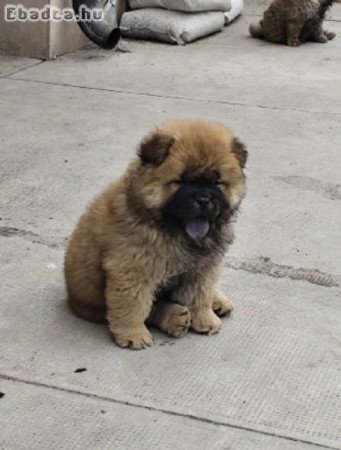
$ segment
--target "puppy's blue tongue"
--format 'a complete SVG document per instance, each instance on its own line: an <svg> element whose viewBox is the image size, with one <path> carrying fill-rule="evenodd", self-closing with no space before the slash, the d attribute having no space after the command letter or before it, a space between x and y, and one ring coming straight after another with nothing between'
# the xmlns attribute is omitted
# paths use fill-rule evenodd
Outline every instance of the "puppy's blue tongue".
<svg viewBox="0 0 341 450"><path fill-rule="evenodd" d="M186 231L189 236L194 240L201 239L208 233L209 229L209 224L208 220L201 218L196 218L186 222Z"/></svg>

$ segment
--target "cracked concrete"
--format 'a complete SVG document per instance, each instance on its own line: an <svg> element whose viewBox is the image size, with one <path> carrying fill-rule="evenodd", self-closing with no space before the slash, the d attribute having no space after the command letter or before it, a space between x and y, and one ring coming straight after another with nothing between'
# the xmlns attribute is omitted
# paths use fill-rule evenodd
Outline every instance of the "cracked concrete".
<svg viewBox="0 0 341 450"><path fill-rule="evenodd" d="M275 264L267 257L261 257L251 260L238 260L235 258L232 259L227 257L225 262L225 266L238 270L243 270L255 274L262 274L277 278L288 278L292 280L303 280L316 285L328 287L339 287L341 277L334 276L334 275L322 272L316 269L300 268L295 268L291 266L287 266Z"/></svg>
<svg viewBox="0 0 341 450"><path fill-rule="evenodd" d="M291 184L298 187L302 189L310 190L318 194L321 194L327 198L334 200L341 200L341 185L336 183L321 182L321 181L312 178L299 176L291 176L287 177L273 177L277 181L283 181L284 183Z"/></svg>
<svg viewBox="0 0 341 450"><path fill-rule="evenodd" d="M128 41L123 42L119 51L107 52L91 47L49 62L0 55L1 122L0 231L0 274L2 282L0 316L0 449L86 448L145 449L294 449L341 448L340 305L340 125L340 94L341 4L333 7L328 25L339 33L336 39L326 45L308 44L294 50L247 38L247 28L269 1L249 1L244 16L224 32L186 47ZM156 123L167 118L188 116L214 119L228 123L249 147L248 195L235 225L236 241L227 257L219 282L222 290L234 299L235 311L224 323L221 334L209 338L191 333L178 341L153 330L155 342L151 349L138 353L115 348L106 327L84 322L71 315L66 306L62 271L65 242L84 207L94 194L124 170L142 136Z"/></svg>
<svg viewBox="0 0 341 450"><path fill-rule="evenodd" d="M51 248L57 248L62 246L62 244L61 243L57 243L49 242L49 241L30 231L15 228L7 227L0 227L0 236L7 237L11 237L18 236L25 240L26 240L32 243L37 243L41 244L46 245Z"/></svg>

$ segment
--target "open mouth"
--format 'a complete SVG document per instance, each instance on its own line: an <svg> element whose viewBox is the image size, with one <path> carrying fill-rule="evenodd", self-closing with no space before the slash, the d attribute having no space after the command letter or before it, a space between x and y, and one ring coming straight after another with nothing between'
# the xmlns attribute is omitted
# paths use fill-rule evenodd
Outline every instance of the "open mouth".
<svg viewBox="0 0 341 450"><path fill-rule="evenodd" d="M209 222L207 219L200 217L186 221L185 224L185 229L188 236L194 240L200 240L204 238L207 234L209 230Z"/></svg>

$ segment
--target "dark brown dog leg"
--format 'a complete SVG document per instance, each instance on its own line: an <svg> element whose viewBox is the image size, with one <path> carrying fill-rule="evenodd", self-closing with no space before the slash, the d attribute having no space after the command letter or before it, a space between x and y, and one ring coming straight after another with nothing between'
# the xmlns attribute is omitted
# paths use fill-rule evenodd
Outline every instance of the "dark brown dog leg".
<svg viewBox="0 0 341 450"><path fill-rule="evenodd" d="M300 45L300 43L301 43L299 39L300 33L302 29L302 24L301 22L293 21L288 21L287 26L287 45L290 46L296 47Z"/></svg>
<svg viewBox="0 0 341 450"><path fill-rule="evenodd" d="M190 314L188 308L177 303L175 303L165 300L158 300L154 303L152 311L147 323L156 327L167 334L173 337L179 337L187 332L190 324Z"/></svg>

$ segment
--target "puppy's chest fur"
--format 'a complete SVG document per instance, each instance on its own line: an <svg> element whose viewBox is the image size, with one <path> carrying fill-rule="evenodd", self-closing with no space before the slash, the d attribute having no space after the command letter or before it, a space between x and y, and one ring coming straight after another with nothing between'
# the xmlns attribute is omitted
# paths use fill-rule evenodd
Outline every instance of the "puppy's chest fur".
<svg viewBox="0 0 341 450"><path fill-rule="evenodd" d="M225 231L224 237L220 242L215 245L211 245L205 248L196 247L195 245L186 245L184 241L182 245L177 245L170 251L168 251L168 258L164 263L159 282L155 288L155 299L164 298L170 298L173 291L177 289L181 289L188 282L201 276L204 276L219 265L228 246L233 241L233 235L232 230L229 225Z"/></svg>
<svg viewBox="0 0 341 450"><path fill-rule="evenodd" d="M183 288L186 283L195 278L202 272L204 268L203 261L188 261L187 259L187 264L183 264L183 261L179 261L177 264L173 261L167 263L164 270L163 275L159 283L155 288L154 295L155 300L163 298L171 299L173 291ZM205 264L205 269L208 270L207 264Z"/></svg>

